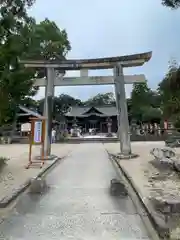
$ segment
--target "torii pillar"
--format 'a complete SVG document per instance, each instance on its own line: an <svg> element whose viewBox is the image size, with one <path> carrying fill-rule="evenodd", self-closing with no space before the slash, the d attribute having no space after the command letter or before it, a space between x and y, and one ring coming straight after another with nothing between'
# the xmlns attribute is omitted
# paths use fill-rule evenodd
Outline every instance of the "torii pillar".
<svg viewBox="0 0 180 240"><path fill-rule="evenodd" d="M123 67L120 65L122 64L117 64L115 68L114 66L114 77L115 89L116 99L117 111L118 133L118 137L120 141L120 157L124 158L128 157L126 158L134 157L134 156L131 151L130 137L129 124L128 114L126 96L125 89L125 85L123 71Z"/></svg>

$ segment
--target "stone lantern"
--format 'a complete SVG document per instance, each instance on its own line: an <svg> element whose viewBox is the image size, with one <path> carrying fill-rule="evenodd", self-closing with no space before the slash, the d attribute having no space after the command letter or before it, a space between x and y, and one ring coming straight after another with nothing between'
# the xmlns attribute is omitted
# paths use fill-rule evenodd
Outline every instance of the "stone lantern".
<svg viewBox="0 0 180 240"><path fill-rule="evenodd" d="M108 117L106 121L107 122L107 126L108 132L106 136L107 137L112 137L113 136L112 131L111 127L112 129L112 119Z"/></svg>
<svg viewBox="0 0 180 240"><path fill-rule="evenodd" d="M72 137L78 137L78 128L76 127L78 127L76 118L74 118L72 128L73 128Z"/></svg>
<svg viewBox="0 0 180 240"><path fill-rule="evenodd" d="M133 119L131 122L131 133L134 135L136 135L137 125L135 120Z"/></svg>

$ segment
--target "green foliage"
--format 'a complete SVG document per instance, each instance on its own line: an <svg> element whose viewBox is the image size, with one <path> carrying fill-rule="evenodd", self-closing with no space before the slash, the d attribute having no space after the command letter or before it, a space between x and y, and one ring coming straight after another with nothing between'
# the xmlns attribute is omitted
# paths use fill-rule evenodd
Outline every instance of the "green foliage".
<svg viewBox="0 0 180 240"><path fill-rule="evenodd" d="M5 157L0 157L0 170L5 164L6 166L7 162L9 159Z"/></svg>
<svg viewBox="0 0 180 240"><path fill-rule="evenodd" d="M71 106L79 106L83 104L80 99L76 99L66 94L62 94L59 96L54 98L53 111L53 118L57 120L61 120L58 118L61 118L62 115L67 112L68 108ZM44 104L44 99L42 99L37 103L38 107L38 111L42 114L43 114Z"/></svg>
<svg viewBox="0 0 180 240"><path fill-rule="evenodd" d="M162 118L162 111L158 108L149 107L145 107L143 110L142 115L142 121L145 122L149 122L160 123L160 122Z"/></svg>
<svg viewBox="0 0 180 240"><path fill-rule="evenodd" d="M141 87L139 84L135 89L137 94L134 92L132 93L133 97L127 100L128 111L131 118L141 122L160 122L162 115L160 108L159 109L160 103L160 98L158 93L150 90L146 85L142 84ZM67 111L69 107L74 106L93 106L116 105L114 95L114 94L110 92L103 94L98 94L84 102L79 99L76 99L70 96L65 94L61 94L60 96L54 98L54 103L53 118L59 121ZM43 114L44 102L44 98L36 102L34 100L30 101L30 99L26 99L26 103L25 106L37 108L39 113ZM143 87L145 85L146 93L143 92ZM149 101L144 101L148 99L147 94L149 97ZM137 90L139 86L141 91ZM141 99L142 95L144 98L144 100Z"/></svg>
<svg viewBox="0 0 180 240"><path fill-rule="evenodd" d="M145 83L135 84L133 85L133 89L131 94L132 104L133 107L138 107L142 105L142 104L145 105L149 104L150 90L148 87L146 81Z"/></svg>
<svg viewBox="0 0 180 240"><path fill-rule="evenodd" d="M162 116L160 109L159 111L161 99L160 95L156 92L151 90L148 86L147 83L141 83L139 84L134 84L131 96L131 106L129 110L130 112L131 118L138 121L139 122L159 122Z"/></svg>
<svg viewBox="0 0 180 240"><path fill-rule="evenodd" d="M33 59L54 59L64 59L66 55L71 48L68 39L66 31L64 29L62 30L59 29L55 22L51 21L46 18L46 19L38 24L34 24L34 28L33 31L34 37L32 37L31 42L31 54L28 53L27 57Z"/></svg>
<svg viewBox="0 0 180 240"><path fill-rule="evenodd" d="M180 7L180 0L162 0L162 4L173 9L176 9Z"/></svg>
<svg viewBox="0 0 180 240"><path fill-rule="evenodd" d="M31 33L30 50L24 54L23 54L22 58L27 59L36 60L45 59L50 60L65 59L65 57L67 53L71 48L66 31L64 29L62 30L59 29L55 22L45 19L45 20L41 22L38 24L34 23L32 29ZM36 76L41 77L47 76L46 75L46 69L37 69L36 67L36 71L38 70ZM56 71L58 70L57 68Z"/></svg>
<svg viewBox="0 0 180 240"><path fill-rule="evenodd" d="M178 129L180 129L180 117L178 116L174 121L174 127Z"/></svg>
<svg viewBox="0 0 180 240"><path fill-rule="evenodd" d="M59 120L64 113L66 113L69 107L74 106L99 106L110 105L114 104L115 106L115 101L114 94L110 92L108 93L102 94L98 94L92 98L91 98L84 102L79 99L74 98L66 94L61 94L60 96L56 97L54 97L53 112L53 118L57 120ZM32 100L31 104L29 100L29 102L31 106L37 106L37 110L42 114L43 114L44 104L44 99L42 99L36 102L36 105ZM29 107L27 105L27 104L25 106Z"/></svg>
<svg viewBox="0 0 180 240"><path fill-rule="evenodd" d="M84 102L84 105L89 106L97 106L110 105L115 104L115 98L113 93L112 92L108 92L108 93L101 94L97 94L97 95L91 98Z"/></svg>
<svg viewBox="0 0 180 240"><path fill-rule="evenodd" d="M166 118L176 118L176 115L180 114L180 68L176 62L172 62L169 67L168 72L163 80L160 82L158 90L160 95L161 95L162 101L162 107L165 119Z"/></svg>
<svg viewBox="0 0 180 240"><path fill-rule="evenodd" d="M27 96L34 96L38 89L33 87L33 78L36 76L44 76L46 73L44 69L40 71L37 69L27 69L23 66L19 64L19 59L24 58L32 58L36 59L41 58L51 59L60 58L64 58L68 50L70 50L70 44L68 40L66 30L60 30L55 23L46 19L38 24L36 24L35 20L27 15L27 8L31 6L35 2L32 0L13 0L11 1L5 0L0 2L0 34L1 38L0 43L0 106L0 126L12 120L14 116L16 107L20 103L24 105L27 100Z"/></svg>

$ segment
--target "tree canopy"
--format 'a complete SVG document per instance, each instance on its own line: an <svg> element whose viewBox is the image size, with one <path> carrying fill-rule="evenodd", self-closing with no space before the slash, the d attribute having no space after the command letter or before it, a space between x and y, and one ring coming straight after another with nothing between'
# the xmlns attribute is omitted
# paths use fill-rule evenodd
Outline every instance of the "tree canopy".
<svg viewBox="0 0 180 240"><path fill-rule="evenodd" d="M147 84L144 84L135 86L132 92L132 97L127 100L128 109L129 113L130 119L134 119L139 122L160 122L162 117L162 113L160 108L159 97L158 93L150 90L147 86ZM53 117L54 119L58 120L66 113L70 106L90 106L88 107L95 106L108 106L116 105L114 94L113 92L104 93L100 94L100 93L92 97L85 101L80 100L66 94L62 94L54 98L54 102ZM32 101L32 106L34 106L42 115L43 113L44 103L44 99L42 99L36 103ZM28 98L26 107L30 102ZM145 97L141 99L142 95ZM141 91L137 90L140 89ZM145 88L147 91L146 93ZM144 103L143 100L141 100L144 99Z"/></svg>
<svg viewBox="0 0 180 240"><path fill-rule="evenodd" d="M153 91L148 87L147 82L143 83L135 84L134 83L133 88L131 95L131 106L129 110L130 112L131 118L136 120L140 122L150 122L154 121L156 122L160 122L162 113L161 115L160 105L161 99L159 94L155 91Z"/></svg>
<svg viewBox="0 0 180 240"><path fill-rule="evenodd" d="M33 0L19 0L9 1L5 0L0 2L0 34L1 38L0 43L0 87L0 125L12 120L17 104L27 101L27 97L34 96L38 89L33 87L33 77L39 75L43 76L46 74L44 70L38 71L38 69L27 69L23 66L19 64L19 58L26 58L36 59L41 58L51 59L60 58L64 58L71 47L65 30L59 29L55 23L47 19L37 24L35 20L27 14L27 8L32 6L34 2Z"/></svg>
<svg viewBox="0 0 180 240"><path fill-rule="evenodd" d="M83 103L87 106L93 106L91 105L95 106L110 105L116 104L115 103L115 98L113 93L111 92L106 92L108 93L100 94L100 93L93 97L89 99L85 102Z"/></svg>
<svg viewBox="0 0 180 240"><path fill-rule="evenodd" d="M180 109L180 66L174 61L172 62L171 62L167 73L164 78L159 84L159 86L158 90L161 97L162 102L161 107L165 118L173 120L174 122L179 121Z"/></svg>
<svg viewBox="0 0 180 240"><path fill-rule="evenodd" d="M43 100L36 102L32 98L37 92L37 88L33 87L33 78L37 76L43 78L46 74L45 69L29 69L19 64L19 59L65 59L67 52L71 49L66 30L58 27L55 22L46 19L40 23L36 23L35 19L28 15L27 9L33 5L34 0L15 0L11 1L5 0L0 3L0 55L0 126L12 120L15 115L17 105L20 104L38 109L41 113L43 110ZM172 62L169 67L168 71L163 80L161 81L157 90L153 91L148 87L147 83L139 84L134 84L131 98L127 100L129 112L131 116L139 121L153 121L162 118L163 111L163 117L167 119L171 118L178 124L180 112L180 67L176 62ZM98 94L84 102L80 100L64 94L54 98L54 118L58 118L59 114L63 114L67 110L69 106L78 105L94 106L105 105L115 105L115 101L114 94L110 92L103 94ZM164 5L175 9L180 6L180 0L161 0Z"/></svg>
<svg viewBox="0 0 180 240"><path fill-rule="evenodd" d="M66 94L62 94L54 98L53 109L53 118L57 120L60 120L58 119L62 117L61 116L65 114L70 106L79 106L83 105L83 103L80 99L76 99L71 96L70 96ZM43 114L44 104L44 99L42 99L37 102L37 109L39 113Z"/></svg>
<svg viewBox="0 0 180 240"><path fill-rule="evenodd" d="M162 0L162 4L173 9L176 9L180 7L180 0Z"/></svg>

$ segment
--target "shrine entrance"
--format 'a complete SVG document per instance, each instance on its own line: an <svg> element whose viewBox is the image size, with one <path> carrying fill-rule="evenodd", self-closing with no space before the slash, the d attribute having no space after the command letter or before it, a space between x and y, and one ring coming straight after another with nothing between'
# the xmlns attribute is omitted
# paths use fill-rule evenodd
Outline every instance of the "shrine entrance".
<svg viewBox="0 0 180 240"><path fill-rule="evenodd" d="M45 97L44 115L47 119L45 141L45 151L51 154L51 141L52 111L54 91L54 86L69 86L92 85L105 85L114 84L115 88L116 102L117 109L118 131L118 135L120 143L120 153L122 158L130 158L134 155L131 152L130 136L129 129L129 124L126 99L125 84L145 82L147 80L143 74L137 75L123 75L123 68L129 67L133 67L142 66L146 62L150 61L152 54L152 52L143 53L123 56L106 58L87 59L69 60L26 60L22 60L19 62L25 65L25 67L40 68L47 68L47 79L36 79L35 86L45 86L46 90ZM95 70L98 69L113 69L113 76L104 76L88 77L88 70ZM70 70L80 70L81 77L64 77L66 71ZM56 69L63 74L56 75ZM107 128L110 130L110 127Z"/></svg>
<svg viewBox="0 0 180 240"><path fill-rule="evenodd" d="M96 120L89 120L89 124L88 122L87 127L89 129L97 129L98 127L98 121Z"/></svg>
<svg viewBox="0 0 180 240"><path fill-rule="evenodd" d="M100 125L100 131L103 133L107 133L107 123L106 122L102 122Z"/></svg>

